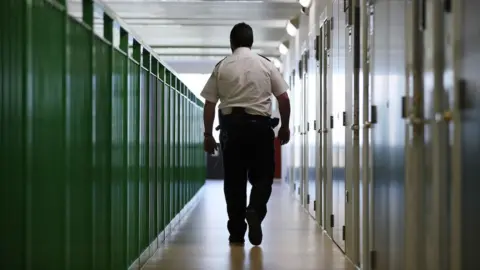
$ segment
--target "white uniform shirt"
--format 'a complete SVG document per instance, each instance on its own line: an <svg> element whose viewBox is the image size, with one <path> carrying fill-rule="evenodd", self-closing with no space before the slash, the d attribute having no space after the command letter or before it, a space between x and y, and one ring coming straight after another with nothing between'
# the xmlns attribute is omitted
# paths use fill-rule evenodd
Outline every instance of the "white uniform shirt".
<svg viewBox="0 0 480 270"><path fill-rule="evenodd" d="M257 54L253 53L250 49L241 47L235 50L234 53L218 63L215 68L201 93L205 100L215 103L220 100L219 108L225 114L229 114L232 107L241 107L245 108L247 113L257 115L270 116L272 112L272 103L271 99L272 95L278 96L284 93L288 90L288 85L272 62Z"/></svg>

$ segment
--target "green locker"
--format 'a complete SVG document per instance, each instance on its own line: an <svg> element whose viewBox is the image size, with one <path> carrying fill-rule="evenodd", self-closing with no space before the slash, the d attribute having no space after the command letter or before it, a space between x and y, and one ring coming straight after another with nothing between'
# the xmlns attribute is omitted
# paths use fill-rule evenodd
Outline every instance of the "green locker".
<svg viewBox="0 0 480 270"><path fill-rule="evenodd" d="M139 185L139 126L139 105L138 103L140 91L140 87L143 87L143 80L140 79L140 67L139 63L140 57L140 44L135 43L133 50L133 59L129 59L128 88L127 103L128 119L127 123L128 129L128 143L127 154L128 158L127 173L127 246L128 262L131 263L136 259L136 256L139 252L138 246L139 240Z"/></svg>
<svg viewBox="0 0 480 270"><path fill-rule="evenodd" d="M139 197L140 207L138 207L144 211L140 211L139 219L140 223L139 234L140 243L139 244L141 253L150 243L148 235L149 217L148 218L149 209L149 187L148 174L146 170L146 166L147 148L145 148L146 134L146 124L147 120L144 114L145 110L143 102L138 102L140 111L138 120L139 124L139 139L138 143L139 149ZM140 94L139 92L140 101L146 96L147 90L149 87L149 82L148 78L149 74L147 67L149 68L149 53L145 50L143 50L141 62L142 61L140 72Z"/></svg>
<svg viewBox="0 0 480 270"><path fill-rule="evenodd" d="M170 179L170 133L171 129L169 128L170 124L170 113L169 115L170 107L170 99L167 73L165 69L163 74L164 80L163 103L164 104L163 111L164 116L163 133L164 140L163 138L164 146L163 155L164 159L163 178L163 192L164 196L163 201L163 228L165 229L167 225L170 220L170 216L169 205L170 207L169 198L170 198L169 193L170 185L169 187Z"/></svg>
<svg viewBox="0 0 480 270"><path fill-rule="evenodd" d="M111 127L112 111L111 92L105 89L111 89L111 74L109 71L112 60L110 46L98 37L94 37L93 44L93 73L95 78L95 83L93 89L93 110L94 114L93 145L93 175L92 179L94 184L93 205L93 244L92 248L94 269L111 269L111 248L110 244L111 208L111 170L110 166L111 162Z"/></svg>
<svg viewBox="0 0 480 270"><path fill-rule="evenodd" d="M92 146L91 142L92 126L92 86L90 82L92 77L92 37L82 24L69 18L67 26L67 44L71 49L66 54L67 71L66 69L67 80L64 92L66 99L65 109L66 117L66 163L67 178L66 211L76 215L71 215L66 226L66 236L70 247L69 252L71 269L79 269L92 268L92 255L89 249L92 245L92 216L93 194L91 190L93 185L92 178Z"/></svg>
<svg viewBox="0 0 480 270"><path fill-rule="evenodd" d="M164 87L163 74L164 70L160 63L158 69L158 76L156 96L156 118L157 126L156 133L155 137L157 141L156 177L157 183L156 203L157 205L157 229L156 233L157 235L161 233L165 227L164 210L164 199L165 197L164 192L165 188L164 187L165 179L164 175L165 171L165 166L164 168L165 160L164 153L166 138L164 135L165 118L164 107Z"/></svg>
<svg viewBox="0 0 480 270"><path fill-rule="evenodd" d="M179 213L180 189L181 184L180 173L180 148L181 144L180 137L182 121L181 116L181 103L180 101L181 97L179 91L179 82L178 78L175 78L176 91L175 92L176 99L175 100L177 109L175 110L177 119L176 124L175 131L176 129L175 156L176 167L175 176L175 184L176 182L175 191L176 196L175 199L175 215Z"/></svg>
<svg viewBox="0 0 480 270"><path fill-rule="evenodd" d="M103 14L103 38L93 33L93 1L83 1L83 23L67 14L64 1L24 0L7 0L0 12L0 85L0 215L9 217L9 221L0 223L0 254L8 259L0 260L0 269L126 269L149 247L200 188L204 181L205 158L202 147L202 104L174 74L145 46L135 40L120 21L120 46L113 43L115 14Z"/></svg>
<svg viewBox="0 0 480 270"><path fill-rule="evenodd" d="M171 209L172 213L171 217L172 219L176 216L177 210L177 203L178 193L177 195L178 181L177 174L178 168L178 164L177 160L178 154L178 131L179 119L178 115L179 110L178 101L178 94L176 88L176 77L171 73L171 87L173 107L172 112L172 132L173 130L172 137L172 157L171 155L172 161L172 186L171 192L172 196L171 201L172 205Z"/></svg>
<svg viewBox="0 0 480 270"><path fill-rule="evenodd" d="M157 118L156 111L157 101L156 96L158 83L157 85L158 76L157 78L158 68L158 61L149 55L150 59L149 86L147 97L145 104L148 104L146 119L148 119L147 125L148 135L147 150L148 148L148 159L147 166L149 186L149 209L148 213L149 219L149 229L148 233L149 243L156 239L158 232L158 214L157 204L158 180L156 172L157 156L157 141L156 136L157 126Z"/></svg>

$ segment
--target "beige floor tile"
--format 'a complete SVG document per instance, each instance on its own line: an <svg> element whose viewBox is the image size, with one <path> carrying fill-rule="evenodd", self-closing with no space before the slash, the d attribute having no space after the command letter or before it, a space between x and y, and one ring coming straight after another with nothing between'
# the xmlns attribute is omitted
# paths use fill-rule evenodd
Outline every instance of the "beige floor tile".
<svg viewBox="0 0 480 270"><path fill-rule="evenodd" d="M261 247L252 247L248 242L248 237L245 247L229 247L228 242L228 233L226 227L227 218L222 185L222 181L209 181L206 185L202 196L198 204L174 231L166 242L147 263L142 269L182 270L291 270L351 270L356 269L345 257L339 249L322 231L314 221L280 184L275 185L269 205L268 214L263 226L264 238Z"/></svg>

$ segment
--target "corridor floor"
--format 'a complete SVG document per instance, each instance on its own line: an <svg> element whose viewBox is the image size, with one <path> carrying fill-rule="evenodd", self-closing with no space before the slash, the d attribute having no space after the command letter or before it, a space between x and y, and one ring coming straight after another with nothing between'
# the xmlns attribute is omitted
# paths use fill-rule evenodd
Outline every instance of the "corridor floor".
<svg viewBox="0 0 480 270"><path fill-rule="evenodd" d="M345 257L339 249L321 230L314 221L280 184L275 184L269 206L269 212L263 224L264 238L261 247L252 247L246 235L246 247L230 247L228 243L228 233L226 229L227 218L223 193L222 181L207 181L198 203L175 229L165 243L146 264L142 269L183 270L241 270L245 269L256 270L352 270L356 269Z"/></svg>

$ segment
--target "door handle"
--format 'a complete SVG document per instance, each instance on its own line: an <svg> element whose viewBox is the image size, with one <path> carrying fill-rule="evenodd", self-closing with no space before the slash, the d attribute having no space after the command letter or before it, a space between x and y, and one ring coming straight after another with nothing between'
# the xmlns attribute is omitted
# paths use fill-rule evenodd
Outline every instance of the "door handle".
<svg viewBox="0 0 480 270"><path fill-rule="evenodd" d="M363 127L367 129L370 129L372 127L372 123L369 121L365 121L364 126Z"/></svg>
<svg viewBox="0 0 480 270"><path fill-rule="evenodd" d="M350 126L351 130L359 130L359 126L355 124L354 123L351 127Z"/></svg>
<svg viewBox="0 0 480 270"><path fill-rule="evenodd" d="M450 111L446 111L442 113L436 113L435 115L435 119L437 123L444 122L445 122L449 123L453 118L452 112Z"/></svg>
<svg viewBox="0 0 480 270"><path fill-rule="evenodd" d="M407 120L407 123L410 125L415 125L415 126L428 124L429 121L425 119L417 117L413 114L410 114L410 115Z"/></svg>

